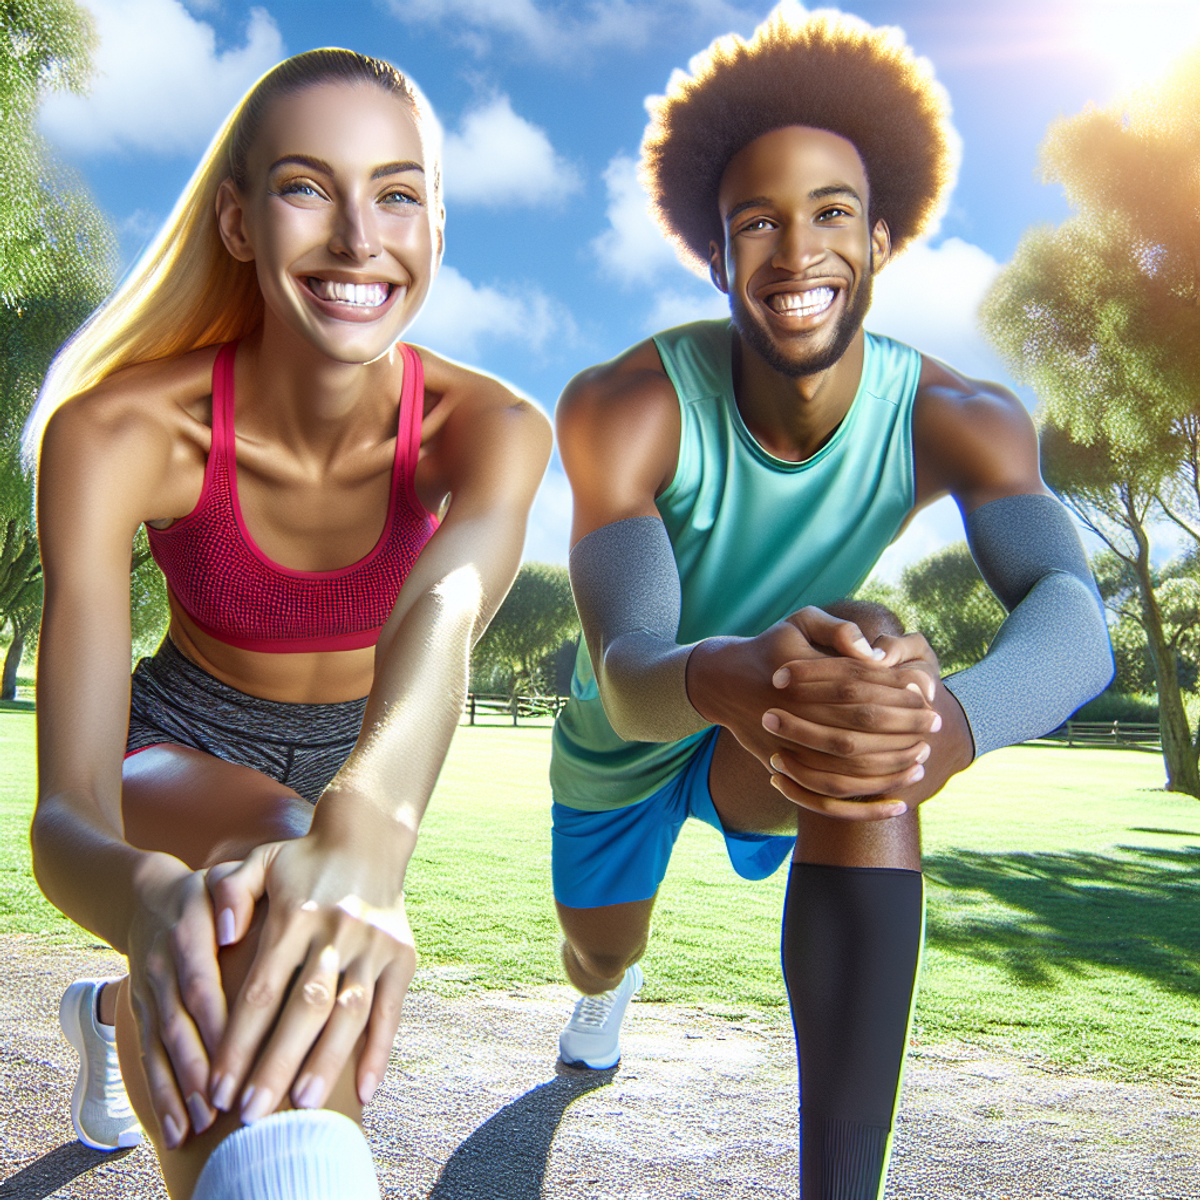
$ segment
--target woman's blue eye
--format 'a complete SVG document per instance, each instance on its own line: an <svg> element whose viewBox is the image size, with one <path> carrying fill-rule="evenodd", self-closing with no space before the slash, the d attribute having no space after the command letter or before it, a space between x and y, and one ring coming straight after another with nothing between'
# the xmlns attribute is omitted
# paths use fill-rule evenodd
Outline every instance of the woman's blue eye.
<svg viewBox="0 0 1200 1200"><path fill-rule="evenodd" d="M276 194L281 196L292 195L304 195L317 196L319 193L309 184L298 181L294 181L283 184L276 190Z"/></svg>

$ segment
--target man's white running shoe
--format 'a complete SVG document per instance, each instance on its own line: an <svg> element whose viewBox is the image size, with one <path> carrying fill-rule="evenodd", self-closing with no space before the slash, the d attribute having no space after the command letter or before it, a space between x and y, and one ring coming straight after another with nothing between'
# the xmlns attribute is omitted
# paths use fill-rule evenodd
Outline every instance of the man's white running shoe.
<svg viewBox="0 0 1200 1200"><path fill-rule="evenodd" d="M137 1146L143 1139L143 1131L131 1107L121 1075L116 1046L115 1028L103 1025L96 1018L97 993L110 979L78 980L68 988L60 1003L60 1024L65 1035L80 1056L81 1064L73 1092L71 1108L72 1122L80 1141L92 1148L105 1151Z"/></svg>
<svg viewBox="0 0 1200 1200"><path fill-rule="evenodd" d="M559 1037L560 1058L566 1065L602 1070L615 1066L621 1058L620 1033L622 1021L629 1002L642 987L644 979L640 966L636 963L627 969L619 987L597 995L583 995L577 1003L571 1019Z"/></svg>

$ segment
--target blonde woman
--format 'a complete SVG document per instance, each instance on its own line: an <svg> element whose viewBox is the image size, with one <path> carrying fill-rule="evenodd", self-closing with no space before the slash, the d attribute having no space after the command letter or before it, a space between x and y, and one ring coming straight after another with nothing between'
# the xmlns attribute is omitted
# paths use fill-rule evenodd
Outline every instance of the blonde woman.
<svg viewBox="0 0 1200 1200"><path fill-rule="evenodd" d="M536 409L494 380L399 342L430 288L444 245L436 121L422 95L391 65L338 49L290 58L263 77L228 119L154 247L131 277L63 352L51 372L28 435L40 447L39 520L47 590L39 662L39 798L32 833L36 879L56 906L129 957L127 980L76 984L63 1000L62 1023L84 1058L72 1113L81 1136L95 1145L130 1144L140 1133L121 1113L112 1028L132 1106L156 1146L172 1196L189 1196L214 1147L229 1135L231 1175L321 1141L303 1114L256 1123L284 1108L337 1110L356 1119L383 1076L415 958L401 890L420 821L461 711L471 646L506 593L518 565L529 507L550 451L549 425ZM130 542L143 523L169 587L172 621L162 649L128 678ZM232 1184L211 1182L195 1194L233 1195Z"/></svg>

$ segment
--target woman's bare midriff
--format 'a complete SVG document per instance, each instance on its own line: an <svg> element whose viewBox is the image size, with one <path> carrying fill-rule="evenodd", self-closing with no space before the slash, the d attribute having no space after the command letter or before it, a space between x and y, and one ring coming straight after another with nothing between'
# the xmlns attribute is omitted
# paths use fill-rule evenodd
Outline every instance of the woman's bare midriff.
<svg viewBox="0 0 1200 1200"><path fill-rule="evenodd" d="M173 602L168 636L186 657L214 677L243 693L272 701L326 704L358 699L367 695L372 685L375 661L374 647L330 652L274 653L246 650L224 643L199 630Z"/></svg>

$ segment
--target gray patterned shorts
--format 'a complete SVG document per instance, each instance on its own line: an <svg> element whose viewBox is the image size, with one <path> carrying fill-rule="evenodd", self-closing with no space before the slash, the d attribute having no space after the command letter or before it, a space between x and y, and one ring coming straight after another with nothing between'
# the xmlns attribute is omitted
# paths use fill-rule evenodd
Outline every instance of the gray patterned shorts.
<svg viewBox="0 0 1200 1200"><path fill-rule="evenodd" d="M130 720L126 756L155 745L170 744L190 747L230 762L251 767L279 781L313 804L348 757L360 733L366 698L330 704L287 703L249 696L215 678L187 659L167 637L153 657L140 660L132 675Z"/></svg>

